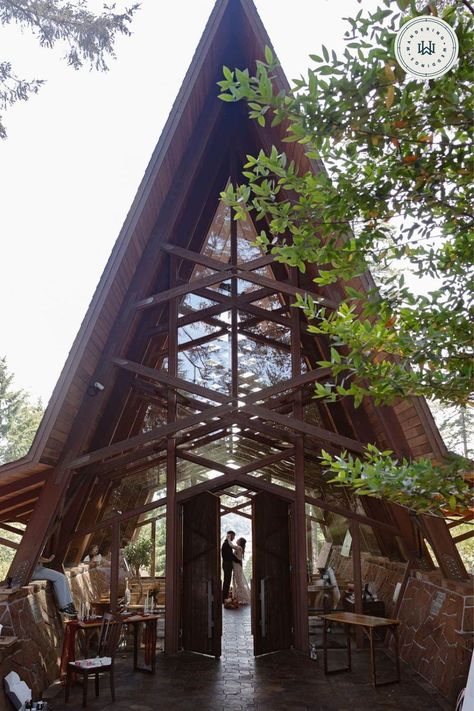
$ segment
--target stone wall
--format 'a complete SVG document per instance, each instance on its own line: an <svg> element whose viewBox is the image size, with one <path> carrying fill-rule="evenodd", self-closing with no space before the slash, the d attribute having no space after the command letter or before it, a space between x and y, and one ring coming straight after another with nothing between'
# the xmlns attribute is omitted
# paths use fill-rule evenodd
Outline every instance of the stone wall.
<svg viewBox="0 0 474 711"><path fill-rule="evenodd" d="M465 686L473 647L474 617L474 590L472 582L462 583L443 579L440 570L430 572L412 571L397 617L400 621L400 657L434 687L443 696L451 701L455 699L460 689ZM402 563L392 562L385 558L362 553L361 557L362 579L370 584L371 591L376 591L378 598L385 602L387 617L393 616L395 606L393 596L397 582L402 582L406 565ZM339 547L334 546L329 563L335 571L338 580L352 580L352 558L341 557Z"/></svg>
<svg viewBox="0 0 474 711"><path fill-rule="evenodd" d="M474 591L471 583L459 583L442 579L429 580L429 574L417 572L409 580L398 616L402 620L401 641L401 657L446 697L453 702L466 683L473 646L473 635Z"/></svg>
<svg viewBox="0 0 474 711"><path fill-rule="evenodd" d="M62 621L56 607L50 586L41 580L12 592L3 593L0 589L0 622L3 626L2 635L15 636L17 640L13 647L2 650L0 661L0 676L2 680L11 671L16 671L22 680L26 682L36 696L57 678L62 640Z"/></svg>
<svg viewBox="0 0 474 711"><path fill-rule="evenodd" d="M40 693L58 678L63 636L63 620L56 607L51 584L44 581L36 581L16 590L0 589L0 623L3 627L1 636L13 636L18 639L13 646L0 650L0 681L11 671L16 671L22 679L32 688L34 697L38 697ZM109 570L102 568L89 568L85 564L67 571L75 605L79 608L80 602L88 602L109 593ZM11 709L2 692L0 698L0 711Z"/></svg>

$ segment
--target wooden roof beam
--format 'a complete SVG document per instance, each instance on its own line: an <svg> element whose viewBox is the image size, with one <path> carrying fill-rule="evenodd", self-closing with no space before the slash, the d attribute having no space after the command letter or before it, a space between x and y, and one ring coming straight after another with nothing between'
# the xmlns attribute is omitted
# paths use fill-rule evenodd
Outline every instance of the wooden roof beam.
<svg viewBox="0 0 474 711"><path fill-rule="evenodd" d="M325 442L330 442L340 447L361 454L366 450L360 442L331 431L291 418L285 416L263 407L259 406L249 406L245 408L246 412L265 420L270 420L300 432L310 435L316 439Z"/></svg>
<svg viewBox="0 0 474 711"><path fill-rule="evenodd" d="M311 296L316 304L333 309L338 309L338 303L334 301L310 291L308 289L301 287L296 287L288 283L266 277L252 272L245 275L245 280L261 286L265 286L292 296L300 295L305 296Z"/></svg>
<svg viewBox="0 0 474 711"><path fill-rule="evenodd" d="M8 524L4 523L0 523L0 529L3 529L12 533L18 534L19 535L23 535L25 531L24 530L24 529L17 528Z"/></svg>
<svg viewBox="0 0 474 711"><path fill-rule="evenodd" d="M221 515L225 515L230 513L252 520L252 516L250 514L237 510L236 508L224 506L221 503L220 510Z"/></svg>
<svg viewBox="0 0 474 711"><path fill-rule="evenodd" d="M17 480L12 481L7 484L0 484L1 501L12 494L18 495L23 491L32 488L37 488L43 486L46 478L48 475L48 471L42 471Z"/></svg>
<svg viewBox="0 0 474 711"><path fill-rule="evenodd" d="M79 529L71 534L71 540L112 526L117 523L128 521L146 512L166 505L167 501L166 497L163 497L155 501L149 502L124 513L105 519L91 526Z"/></svg>
<svg viewBox="0 0 474 711"><path fill-rule="evenodd" d="M164 290L147 298L141 299L135 303L133 308L136 310L143 310L151 308L175 298L184 296L192 292L197 288L215 285L223 280L223 275L220 273L210 275L199 280L186 282L187 283Z"/></svg>

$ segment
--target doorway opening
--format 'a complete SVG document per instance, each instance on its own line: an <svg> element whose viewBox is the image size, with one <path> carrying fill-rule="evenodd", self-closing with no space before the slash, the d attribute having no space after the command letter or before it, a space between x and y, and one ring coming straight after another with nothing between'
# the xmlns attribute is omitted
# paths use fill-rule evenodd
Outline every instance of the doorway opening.
<svg viewBox="0 0 474 711"><path fill-rule="evenodd" d="M223 609L222 590L223 577L222 572L221 546L227 530L249 531L248 557L244 564L249 575L251 590L250 612L241 615L251 617L251 632L253 636L253 652L256 656L289 648L293 645L293 582L291 577L292 543L294 538L291 534L291 502L267 491L242 491L238 485L233 484L223 491L200 493L182 503L182 572L181 625L182 649L220 657L222 652L223 615L232 615L236 610ZM251 525L241 526L228 499L236 501L237 510L246 514L238 516Z"/></svg>
<svg viewBox="0 0 474 711"><path fill-rule="evenodd" d="M224 657L250 658L254 653L252 610L253 563L253 498L256 493L235 484L220 493L220 510L221 576L223 608L222 641L222 652ZM239 547L233 550L233 555L242 562L240 564L234 560L232 564L232 575L230 581L230 589L226 591L223 546L229 531L233 531L235 535L230 545Z"/></svg>
<svg viewBox="0 0 474 711"><path fill-rule="evenodd" d="M232 531L236 534L231 546L238 545L240 550L236 551L236 557L242 557L242 572L250 588L252 587L253 565L253 533L252 529L253 519L253 498L256 493L238 485L234 485L219 492L220 504L220 532L221 544L224 543L228 531ZM236 575L232 575L230 592L233 600L237 600L242 606L245 600L245 595L239 595L238 585L236 585ZM247 604L251 605L251 599Z"/></svg>

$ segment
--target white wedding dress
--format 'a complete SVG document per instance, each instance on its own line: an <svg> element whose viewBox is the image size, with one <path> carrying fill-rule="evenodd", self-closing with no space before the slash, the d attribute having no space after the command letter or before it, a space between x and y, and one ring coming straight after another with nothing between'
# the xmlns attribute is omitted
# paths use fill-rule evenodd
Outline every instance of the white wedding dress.
<svg viewBox="0 0 474 711"><path fill-rule="evenodd" d="M237 600L239 604L250 604L251 598L250 588L246 578L241 564L233 562L233 597ZM243 560L243 549L239 546L235 545L233 548L234 555L241 561Z"/></svg>

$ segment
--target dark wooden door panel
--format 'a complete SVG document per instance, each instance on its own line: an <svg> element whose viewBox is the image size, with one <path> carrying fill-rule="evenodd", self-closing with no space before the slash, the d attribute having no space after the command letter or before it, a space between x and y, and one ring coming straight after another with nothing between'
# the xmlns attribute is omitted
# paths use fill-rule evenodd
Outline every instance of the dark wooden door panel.
<svg viewBox="0 0 474 711"><path fill-rule="evenodd" d="M263 492L256 495L253 502L253 597L252 601L254 646L255 656L288 648L292 645L292 619L289 526L289 504L270 493Z"/></svg>
<svg viewBox="0 0 474 711"><path fill-rule="evenodd" d="M183 649L219 657L221 652L222 613L220 587L219 526L219 498L208 492L205 492L183 504L183 580L182 611Z"/></svg>

